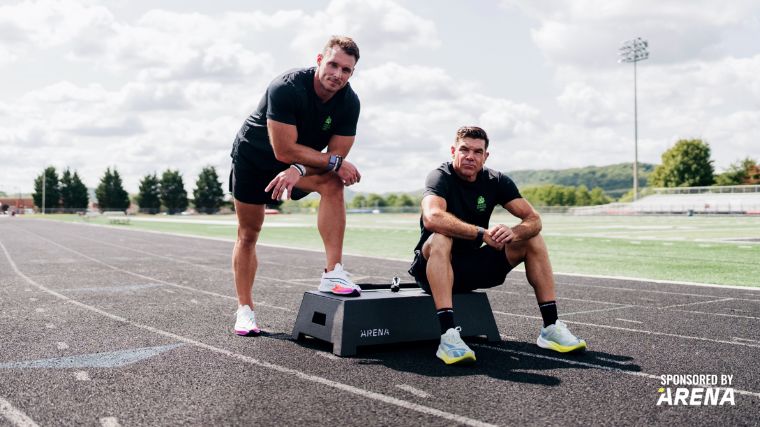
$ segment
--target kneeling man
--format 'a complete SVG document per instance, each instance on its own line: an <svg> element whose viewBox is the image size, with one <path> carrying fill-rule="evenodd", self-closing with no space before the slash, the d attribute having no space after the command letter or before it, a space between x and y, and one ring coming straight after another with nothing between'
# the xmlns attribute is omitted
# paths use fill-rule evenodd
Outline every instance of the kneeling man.
<svg viewBox="0 0 760 427"><path fill-rule="evenodd" d="M467 126L457 130L456 139L451 149L453 161L444 163L428 175L422 202L421 237L415 251L415 260L410 271L422 289L432 294L441 328L441 341L436 355L447 364L475 361L475 354L462 340L454 319L452 293L492 287L502 284L511 269L524 261L528 281L534 289L544 324L536 341L540 347L562 352L578 351L586 348L586 342L575 337L563 322L558 320L554 279L546 245L540 233L542 226L540 216L528 201L522 198L514 182L502 173L484 167L489 142L486 132L479 127ZM512 227L500 224L489 227L489 221L495 205L500 205L523 221Z"/></svg>

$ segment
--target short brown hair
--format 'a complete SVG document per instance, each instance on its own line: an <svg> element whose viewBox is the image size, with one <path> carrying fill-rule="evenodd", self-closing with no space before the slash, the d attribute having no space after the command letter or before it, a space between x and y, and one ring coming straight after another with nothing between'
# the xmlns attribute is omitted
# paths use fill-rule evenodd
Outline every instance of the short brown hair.
<svg viewBox="0 0 760 427"><path fill-rule="evenodd" d="M355 57L356 62L358 62L360 55L358 46L353 39L347 36L339 36L333 35L328 41L323 50L323 53L327 53L327 51L335 46L337 46L343 50L347 54Z"/></svg>
<svg viewBox="0 0 760 427"><path fill-rule="evenodd" d="M479 127L473 126L463 126L457 129L455 143L461 140L464 138L481 139L485 141L485 148L487 149L489 144L489 140L485 130Z"/></svg>

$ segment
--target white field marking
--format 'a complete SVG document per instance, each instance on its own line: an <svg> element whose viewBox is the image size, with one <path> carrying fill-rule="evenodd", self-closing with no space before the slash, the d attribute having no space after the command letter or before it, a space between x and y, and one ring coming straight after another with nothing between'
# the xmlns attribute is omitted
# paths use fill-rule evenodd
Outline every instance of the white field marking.
<svg viewBox="0 0 760 427"><path fill-rule="evenodd" d="M731 301L735 299L733 298L725 298L721 299L707 301L703 301L690 303L679 304L660 307L658 308L663 309L668 309L678 307L690 306L695 305L712 303L719 302Z"/></svg>
<svg viewBox="0 0 760 427"><path fill-rule="evenodd" d="M198 301L194 299L190 299L190 302L194 304L199 304L199 302Z"/></svg>
<svg viewBox="0 0 760 427"><path fill-rule="evenodd" d="M102 427L121 427L120 422L119 424L118 418L114 417L103 417L99 419L99 422Z"/></svg>
<svg viewBox="0 0 760 427"><path fill-rule="evenodd" d="M738 248L743 249L752 249L752 247L751 246L747 246L741 245L743 246L738 246Z"/></svg>
<svg viewBox="0 0 760 427"><path fill-rule="evenodd" d="M89 374L85 371L79 371L75 372L75 378L80 381L90 381L90 379Z"/></svg>
<svg viewBox="0 0 760 427"><path fill-rule="evenodd" d="M575 277L597 278L619 280L632 281L644 283L657 283L716 288L747 290L753 288L746 286L741 286L727 285L681 281L675 281L656 279L646 279L634 277L590 274L583 274L555 271L554 274ZM65 223L77 226L99 227L128 232L137 232L162 235L168 235L185 238L207 240L221 242L234 242L234 239L226 238L220 238L161 231L126 228L119 228L107 225L87 223L73 223ZM323 250L301 248L292 246L258 243L257 246L278 248L317 253L324 253ZM343 255L354 257L406 262L410 262L410 258L402 258L371 256L347 252ZM519 267L512 270L525 273L524 267ZM760 292L760 286L756 289Z"/></svg>
<svg viewBox="0 0 760 427"><path fill-rule="evenodd" d="M698 247L705 248L709 248L714 246L710 244L709 244L698 244Z"/></svg>
<svg viewBox="0 0 760 427"><path fill-rule="evenodd" d="M0 418L5 418L12 425L18 427L39 427L38 424L24 413L16 408L9 402L1 397L0 398Z"/></svg>
<svg viewBox="0 0 760 427"><path fill-rule="evenodd" d="M47 310L44 308L35 308L35 312L42 313L43 313Z"/></svg>
<svg viewBox="0 0 760 427"><path fill-rule="evenodd" d="M663 242L663 245L666 246L671 246L674 244L671 242Z"/></svg>
<svg viewBox="0 0 760 427"><path fill-rule="evenodd" d="M635 307L635 305L623 305L625 306L611 307L600 309L590 310L574 312L566 313L562 313L563 317L566 316L580 314L585 314L599 312L609 311Z"/></svg>
<svg viewBox="0 0 760 427"><path fill-rule="evenodd" d="M574 324L608 329L619 330L630 332L640 333L648 335L666 336L684 339L703 341L733 345L738 345L756 348L760 348L760 344L756 345L739 342L722 340L695 336L691 336L646 330L634 329L616 326L596 324L591 323L567 320L562 320L568 324ZM508 316L535 319L541 319L541 317L524 315L497 311L493 311L494 314L498 314Z"/></svg>
<svg viewBox="0 0 760 427"><path fill-rule="evenodd" d="M69 348L68 344L64 342L57 342L57 348L60 350L65 350Z"/></svg>
<svg viewBox="0 0 760 427"><path fill-rule="evenodd" d="M116 271L165 285L209 295L238 301L236 297L203 290L166 281L137 273L114 266L65 246L30 231L26 230L28 232L36 236L41 239L46 241L65 250L75 254ZM259 305L290 312L295 312L295 311L287 308L259 303Z"/></svg>
<svg viewBox="0 0 760 427"><path fill-rule="evenodd" d="M630 244L637 245L639 245L643 242L639 241L629 241Z"/></svg>
<svg viewBox="0 0 760 427"><path fill-rule="evenodd" d="M164 289L164 291L171 294L175 294L176 292L173 290L168 289Z"/></svg>
<svg viewBox="0 0 760 427"><path fill-rule="evenodd" d="M55 325L51 323L46 323L45 327L48 329L56 329L56 325Z"/></svg>
<svg viewBox="0 0 760 427"><path fill-rule="evenodd" d="M199 268L208 270L221 271L227 273L231 272L229 268L222 268L208 265L198 264L195 262L142 250L113 244L95 239L92 239L80 236L73 236L73 237L94 242L108 246L112 246L123 250L127 250L138 253L179 263L190 265ZM290 281L272 277L257 275L260 279L276 281L286 283L291 283ZM72 249L71 250L75 253L86 256L83 254ZM284 265L279 263L272 263L278 265ZM32 233L42 238L44 238L35 233ZM288 266L288 268L293 268L292 266ZM168 289L167 292L172 293ZM311 279L312 281L317 279Z"/></svg>
<svg viewBox="0 0 760 427"><path fill-rule="evenodd" d="M644 322L633 320L618 318L616 318L615 320L627 322L641 324Z"/></svg>
<svg viewBox="0 0 760 427"><path fill-rule="evenodd" d="M711 315L717 316L728 317L740 318L749 319L760 320L760 317L740 315L720 313L706 312L697 311L693 310L683 310L675 309L675 311L694 314Z"/></svg>
<svg viewBox="0 0 760 427"><path fill-rule="evenodd" d="M597 356L596 359L620 365L630 365L634 363L631 361L621 361L608 358L600 357Z"/></svg>
<svg viewBox="0 0 760 427"><path fill-rule="evenodd" d="M733 337L734 340L738 341L742 341L754 343L760 343L760 341L754 340L738 337Z"/></svg>
<svg viewBox="0 0 760 427"><path fill-rule="evenodd" d="M458 423L474 426L494 426L482 421L418 404L329 379L261 360L208 344L183 336L147 325L135 322L73 299L46 287L30 278L20 271L4 245L0 240L0 246L15 273L27 282L45 292L71 304L119 322L201 348L217 354L224 355L243 362L255 365L328 387L391 405Z"/></svg>
<svg viewBox="0 0 760 427"><path fill-rule="evenodd" d="M416 388L412 386L404 384L397 384L396 387L400 389L408 392L418 397L423 398L428 398L432 395L422 390Z"/></svg>
<svg viewBox="0 0 760 427"><path fill-rule="evenodd" d="M321 351L317 351L316 354L324 358L335 361L339 361L343 359L331 353Z"/></svg>
<svg viewBox="0 0 760 427"><path fill-rule="evenodd" d="M653 290L641 289L607 286L595 285L581 284L565 282L560 282L556 284L567 286L571 286L584 287L606 289L624 291L653 293L671 295L693 296L707 298L722 298L722 296L714 295L697 294L689 293L685 293L666 291Z"/></svg>
<svg viewBox="0 0 760 427"><path fill-rule="evenodd" d="M632 305L605 301L594 300L588 299L575 298L565 297L559 297L558 295L557 300L562 300L575 301L596 303L612 305L630 306ZM535 294L524 293L499 290L494 288L488 288L487 291L489 293L501 293L512 294L522 296L528 298L535 298Z"/></svg>
<svg viewBox="0 0 760 427"><path fill-rule="evenodd" d="M634 371L613 367L601 365L569 359L531 353L517 350L513 350L490 346L477 343L472 344L471 346L485 348L501 352L554 361L571 365L597 369L609 371L622 374L640 377L661 381L661 375L655 375L639 371ZM734 393L752 396L760 398L760 393L738 389L734 389Z"/></svg>

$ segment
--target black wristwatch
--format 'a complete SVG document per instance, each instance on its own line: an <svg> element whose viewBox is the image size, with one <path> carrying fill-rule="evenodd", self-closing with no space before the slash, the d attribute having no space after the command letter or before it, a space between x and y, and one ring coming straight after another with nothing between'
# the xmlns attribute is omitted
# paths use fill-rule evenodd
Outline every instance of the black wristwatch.
<svg viewBox="0 0 760 427"><path fill-rule="evenodd" d="M479 244L483 242L483 239L485 231L483 227L478 226L477 229L477 236L475 240Z"/></svg>

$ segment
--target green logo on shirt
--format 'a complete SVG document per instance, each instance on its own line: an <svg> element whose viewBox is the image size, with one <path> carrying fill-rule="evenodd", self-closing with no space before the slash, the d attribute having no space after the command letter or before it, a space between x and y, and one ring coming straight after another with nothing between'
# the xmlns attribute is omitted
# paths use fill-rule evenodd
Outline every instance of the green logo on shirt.
<svg viewBox="0 0 760 427"><path fill-rule="evenodd" d="M477 200L477 202L476 209L481 212L485 211L487 206L486 203L485 199L483 196L479 196Z"/></svg>
<svg viewBox="0 0 760 427"><path fill-rule="evenodd" d="M326 131L330 129L331 128L332 120L331 116L328 116L325 120L322 126L322 131Z"/></svg>

